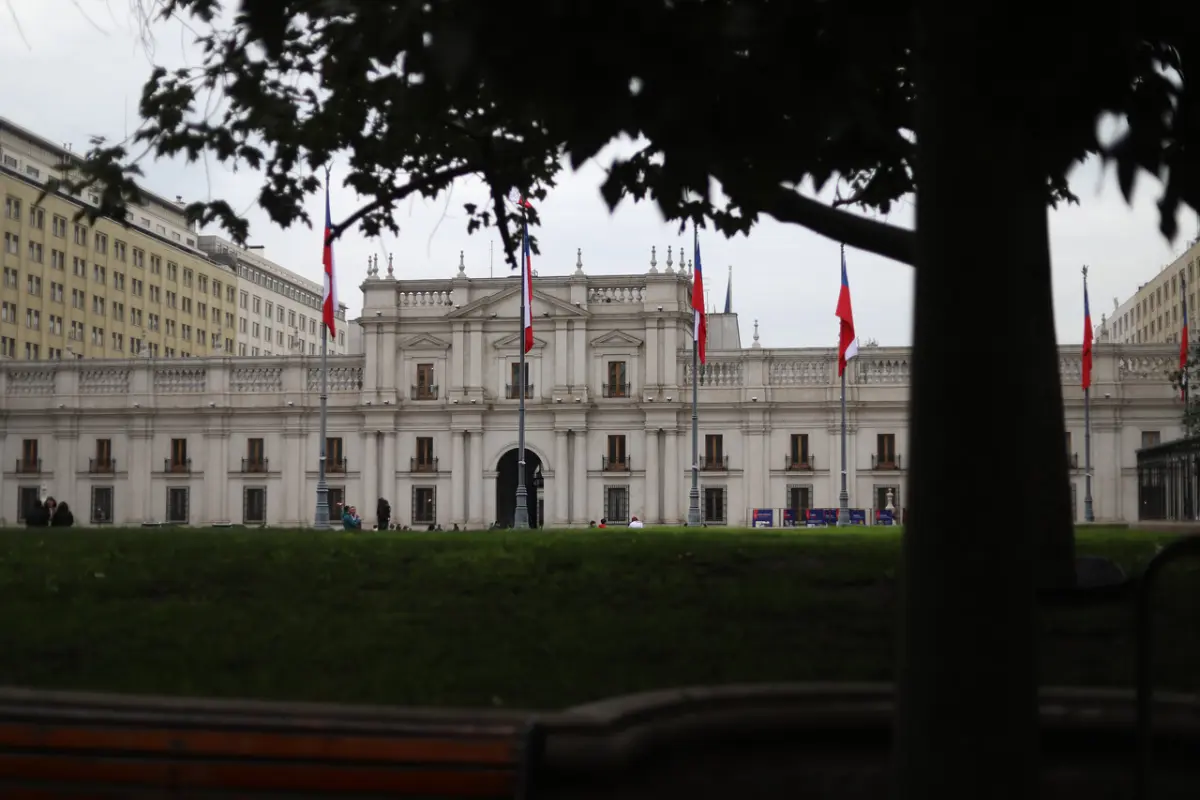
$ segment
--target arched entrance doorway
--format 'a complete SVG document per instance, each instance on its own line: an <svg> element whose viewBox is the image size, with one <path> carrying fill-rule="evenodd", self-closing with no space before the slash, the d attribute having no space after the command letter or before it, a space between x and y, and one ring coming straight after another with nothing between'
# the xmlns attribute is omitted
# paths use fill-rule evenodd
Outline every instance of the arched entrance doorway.
<svg viewBox="0 0 1200 800"><path fill-rule="evenodd" d="M518 478L518 450L514 448L505 453L500 459L497 466L496 489L496 519L502 527L511 527L514 521ZM527 503L531 528L537 528L541 525L537 485L541 478L542 466L540 459L532 450L525 449L525 485L527 492Z"/></svg>

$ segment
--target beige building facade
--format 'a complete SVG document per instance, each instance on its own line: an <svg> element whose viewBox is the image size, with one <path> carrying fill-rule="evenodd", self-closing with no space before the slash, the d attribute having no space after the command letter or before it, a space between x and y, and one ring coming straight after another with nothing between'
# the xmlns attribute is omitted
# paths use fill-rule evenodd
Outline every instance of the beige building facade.
<svg viewBox="0 0 1200 800"><path fill-rule="evenodd" d="M237 356L314 355L319 353L323 292L323 286L302 277L260 255L253 249L241 247L221 237L205 235L199 237L199 245L213 260L227 265L238 277ZM340 302L337 312L337 337L329 342L329 353L339 355L350 352L346 322L346 305Z"/></svg>
<svg viewBox="0 0 1200 800"><path fill-rule="evenodd" d="M406 525L478 528L512 519L519 397L526 393L529 490L534 521L554 526L583 526L604 516L619 524L635 515L654 525L686 520L690 479L690 277L677 272L595 277L579 269L572 276L536 278L533 311L535 341L524 380L518 368L519 285L516 278L396 281L374 275L364 283L363 354L330 358L328 446L332 499L355 503L371 524L377 497L389 499L395 521ZM318 471L320 359L307 355L261 357L0 364L0 515L12 525L30 499L47 493L76 505L79 523L306 525L313 519ZM760 347L757 325L750 346L742 347L736 314L711 316L712 340L699 388L701 511L709 523L748 524L754 511L836 507L840 469L839 393L834 349ZM1137 520L1136 450L1180 435L1180 405L1167 377L1175 356L1172 346L1100 344L1096 346L1091 413L1095 513L1099 520ZM909 350L865 346L848 373L848 463L851 506L872 515L890 501L902 516L907 499ZM1082 520L1084 495L1084 417L1078 347L1060 348L1074 509ZM1020 454L997 462L972 450L964 432L964 469L980 469L979 496L949 501L967 508L1004 508L1003 463L1020 463Z"/></svg>
<svg viewBox="0 0 1200 800"><path fill-rule="evenodd" d="M1183 325L1183 303L1186 295L1189 327L1194 336L1197 329L1197 283L1200 279L1200 238L1149 281L1138 288L1134 295L1122 303L1115 300L1111 318L1103 318L1099 339L1124 344L1153 343L1178 343Z"/></svg>
<svg viewBox="0 0 1200 800"><path fill-rule="evenodd" d="M73 196L60 191L38 202L46 183L75 157L66 150L0 117L0 227L3 282L0 286L0 357L31 361L70 358L190 357L318 351L321 287L253 253L212 236L202 236L187 222L181 197L172 201L144 192L144 205L131 210L124 223L104 218L75 220L81 209L98 205L99 198L89 190ZM283 321L271 324L271 346L252 338L252 298ZM347 352L346 337L341 333L331 352ZM344 304L338 314L345 321Z"/></svg>

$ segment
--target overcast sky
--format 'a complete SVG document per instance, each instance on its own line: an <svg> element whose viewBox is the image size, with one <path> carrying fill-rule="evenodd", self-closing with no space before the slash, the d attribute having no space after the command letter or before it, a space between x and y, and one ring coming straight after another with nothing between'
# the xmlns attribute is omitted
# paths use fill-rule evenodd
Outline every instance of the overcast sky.
<svg viewBox="0 0 1200 800"><path fill-rule="evenodd" d="M0 50L0 114L54 141L84 150L93 134L119 141L138 127L137 102L153 61L168 67L199 63L192 35L176 22L157 28L152 55L145 52L125 0L10 0L0 16ZM1058 336L1061 343L1079 343L1082 330L1081 264L1090 264L1090 295L1095 322L1182 251L1198 227L1194 214L1181 217L1181 238L1171 246L1157 232L1157 183L1143 178L1132 209L1123 202L1112 175L1103 175L1097 163L1079 168L1072 182L1082 204L1051 213L1051 236ZM763 221L748 236L727 240L713 233L702 237L702 251L711 305L723 305L729 266L733 266L734 310L739 312L743 343L749 345L754 320L758 318L763 347L834 346L838 334L834 311L839 280L838 244L796 226ZM565 179L541 207L541 256L534 265L540 275L566 275L574 270L577 249L581 249L585 271L594 274L635 274L648 269L651 246L657 246L661 270L667 247L683 244L675 226L664 223L654 204L624 204L611 216L598 193L603 170L594 164ZM408 204L398 213L402 236L370 241L353 231L337 245L339 296L356 316L361 304L360 285L370 254L394 255L397 275L404 278L451 278L463 250L469 277L488 277L490 232L467 235L460 205L479 194L478 188L462 187L446 202ZM265 257L320 282L320 232L303 227L281 230L253 205L260 183L253 173L234 174L217 165L144 162L147 189L169 197L181 195L187 200L220 198L249 213L252 243L263 245ZM858 333L885 346L911 344L913 272L907 266L849 249L848 264ZM1002 324L1021 309L992 308L984 295L971 311L985 316L971 324ZM332 202L335 221L360 205L355 193L335 186ZM912 226L912 203L905 203L888 218L894 224ZM987 218L979 219L980 245L1004 232L989 230ZM308 211L320 224L323 197L313 197ZM496 237L495 273L505 270Z"/></svg>

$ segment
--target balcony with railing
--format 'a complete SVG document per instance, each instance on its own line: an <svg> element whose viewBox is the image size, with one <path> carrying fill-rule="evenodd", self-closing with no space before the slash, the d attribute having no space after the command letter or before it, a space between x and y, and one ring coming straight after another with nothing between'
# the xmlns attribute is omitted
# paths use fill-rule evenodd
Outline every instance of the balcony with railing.
<svg viewBox="0 0 1200 800"><path fill-rule="evenodd" d="M434 473L438 472L438 457L412 457L410 460L410 472L415 473Z"/></svg>
<svg viewBox="0 0 1200 800"><path fill-rule="evenodd" d="M412 385L410 396L414 401L434 401L439 399L439 389L438 385Z"/></svg>
<svg viewBox="0 0 1200 800"><path fill-rule="evenodd" d="M882 457L878 454L871 454L871 469L875 471L903 471L901 456L897 454L883 454Z"/></svg>
<svg viewBox="0 0 1200 800"><path fill-rule="evenodd" d="M632 471L631 458L627 455L618 458L614 458L604 454L602 457L602 471L607 472L628 472Z"/></svg>
<svg viewBox="0 0 1200 800"><path fill-rule="evenodd" d="M265 458L241 458L241 472L244 474L264 474L269 472L269 459Z"/></svg>
<svg viewBox="0 0 1200 800"><path fill-rule="evenodd" d="M785 455L785 471L792 472L811 472L815 470L815 456L808 454L802 454L798 457L789 453Z"/></svg>
<svg viewBox="0 0 1200 800"><path fill-rule="evenodd" d="M326 457L326 474L344 474L348 472L347 460L344 458L334 458Z"/></svg>
<svg viewBox="0 0 1200 800"><path fill-rule="evenodd" d="M40 459L16 459L16 465L15 472L19 474L29 474L34 475L42 473L42 460Z"/></svg>
<svg viewBox="0 0 1200 800"><path fill-rule="evenodd" d="M506 384L506 398L511 400L520 399L520 385ZM525 398L529 399L533 397L534 387L532 383L525 386Z"/></svg>
<svg viewBox="0 0 1200 800"><path fill-rule="evenodd" d="M89 458L88 472L91 474L113 474L117 472L117 463L115 459L109 458Z"/></svg>
<svg viewBox="0 0 1200 800"><path fill-rule="evenodd" d="M729 467L729 459L728 454L714 457L700 457L699 462L699 470L707 472L721 472L728 471Z"/></svg>
<svg viewBox="0 0 1200 800"><path fill-rule="evenodd" d="M165 458L164 461L164 473L190 475L192 471L192 459L188 458L184 459Z"/></svg>
<svg viewBox="0 0 1200 800"><path fill-rule="evenodd" d="M627 382L625 383L608 383L602 384L602 397L616 399L632 398L631 388L631 384Z"/></svg>

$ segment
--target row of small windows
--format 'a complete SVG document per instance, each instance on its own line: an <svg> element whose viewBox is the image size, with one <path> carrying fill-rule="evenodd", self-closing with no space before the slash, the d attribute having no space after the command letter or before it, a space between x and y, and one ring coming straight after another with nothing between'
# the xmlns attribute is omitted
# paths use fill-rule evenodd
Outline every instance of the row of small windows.
<svg viewBox="0 0 1200 800"><path fill-rule="evenodd" d="M241 264L238 269L239 277L264 287L270 291L275 292L316 310L321 308L322 298L308 291L301 289L261 271ZM336 313L339 319L345 319L344 312L339 309ZM259 313L258 306L259 297L255 296L255 313ZM243 292L242 308L246 308L245 301L247 293ZM266 314L270 315L270 302L267 302L268 310ZM292 325L296 325L293 318ZM279 322L283 321L281 316Z"/></svg>
<svg viewBox="0 0 1200 800"><path fill-rule="evenodd" d="M243 266L238 269L242 277L312 308L319 309L322 301L316 296L259 271ZM125 242L116 239L112 243L112 256L123 264L132 261L133 267L146 268L147 259L145 251L139 248L130 249ZM188 288L194 287L203 293L209 290L208 276L195 276L192 269L184 267L182 271L182 284ZM22 200L8 195L5 199L5 217L14 220L22 220ZM43 231L45 225L45 211L37 205L28 208L30 228ZM45 263L44 243L30 240L28 244L28 259L34 263ZM69 225L67 218L56 214L52 216L52 232L55 237L66 239ZM5 232L5 251L18 257L21 253L20 235L16 233ZM104 255L109 254L109 240L107 234L95 232L92 238L94 252ZM75 244L86 247L89 240L87 227L78 223L73 226ZM63 250L51 249L51 267L65 270L66 254ZM151 254L149 258L151 274L162 275L162 261L160 256ZM167 262L167 280L179 281L180 269L174 262ZM76 275L86 275L86 261L75 256L74 264ZM220 298L222 283L214 279L212 283L212 294ZM226 290L226 301L233 302L234 288L230 285ZM314 320L308 324L310 335L316 335L316 324ZM260 297L254 296L255 313L260 313ZM296 327L296 312L291 310L289 324ZM248 293L242 292L242 308L246 307ZM279 307L279 321L283 322L284 309ZM346 315L339 308L337 318L344 320ZM305 329L305 317L301 315L300 328ZM271 302L267 300L267 315L271 314ZM104 270L96 264L96 270Z"/></svg>
<svg viewBox="0 0 1200 800"><path fill-rule="evenodd" d="M152 229L160 237L167 238L168 230L165 225L152 221L150 217L142 216L136 218L132 211L128 211L126 215L127 221L132 224L137 220L141 226L148 231ZM196 244L195 238L191 236L185 236L176 229L169 232L171 240L182 243L186 241L186 246L194 248ZM40 168L32 164L26 164L23 175L35 181L42 182L42 172ZM4 153L2 163L4 167L20 173L20 163L17 157ZM100 197L94 192L88 191L87 200L93 205L99 205ZM40 214L41 209L35 206L36 212L31 209L31 217ZM63 231L65 236L65 219ZM40 230L42 225L36 225Z"/></svg>

